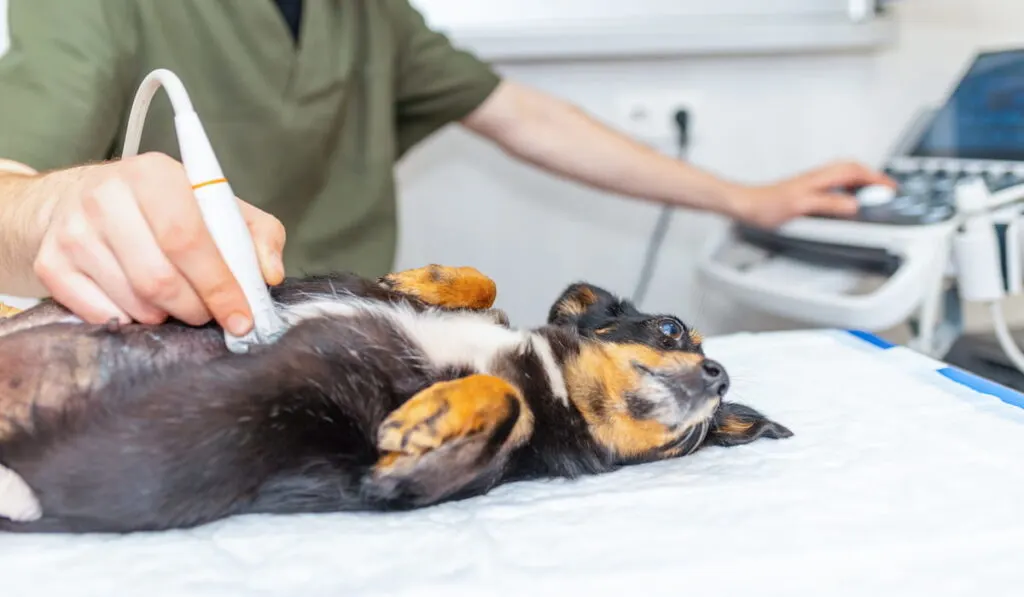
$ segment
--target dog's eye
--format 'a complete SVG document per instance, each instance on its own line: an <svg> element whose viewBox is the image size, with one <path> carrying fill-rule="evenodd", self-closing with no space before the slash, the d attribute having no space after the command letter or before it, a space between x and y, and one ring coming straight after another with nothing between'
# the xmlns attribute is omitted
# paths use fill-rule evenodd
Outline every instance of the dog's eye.
<svg viewBox="0 0 1024 597"><path fill-rule="evenodd" d="M683 332L682 326L677 322L670 319L660 321L659 328L662 333L667 336L676 339L682 336Z"/></svg>

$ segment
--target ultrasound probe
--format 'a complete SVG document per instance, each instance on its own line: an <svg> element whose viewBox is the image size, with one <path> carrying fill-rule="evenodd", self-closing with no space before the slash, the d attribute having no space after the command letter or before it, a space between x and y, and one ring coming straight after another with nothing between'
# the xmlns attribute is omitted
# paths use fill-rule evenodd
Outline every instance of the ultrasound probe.
<svg viewBox="0 0 1024 597"><path fill-rule="evenodd" d="M163 86L171 102L182 162L206 225L229 269L240 285L252 311L255 326L247 335L238 338L225 329L225 341L230 351L244 354L252 344L271 342L284 325L274 309L274 304L260 268L253 239L242 215L235 195L217 160L210 142L181 80L171 71L158 68L145 77L139 87L132 106L127 127L122 159L137 155L146 114L156 91Z"/></svg>

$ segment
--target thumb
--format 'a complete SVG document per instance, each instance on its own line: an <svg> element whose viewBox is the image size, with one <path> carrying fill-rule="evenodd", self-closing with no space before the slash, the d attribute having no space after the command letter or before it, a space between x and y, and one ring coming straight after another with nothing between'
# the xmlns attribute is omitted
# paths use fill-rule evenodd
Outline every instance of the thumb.
<svg viewBox="0 0 1024 597"><path fill-rule="evenodd" d="M857 214L859 207L858 201L852 196L847 194L833 192L819 193L814 195L808 213L813 213L819 215L823 215L841 217L851 217Z"/></svg>
<svg viewBox="0 0 1024 597"><path fill-rule="evenodd" d="M249 204L239 199L240 209L252 235L262 273L266 282L273 286L281 283L284 278L283 251L286 240L286 231L284 226L276 217Z"/></svg>

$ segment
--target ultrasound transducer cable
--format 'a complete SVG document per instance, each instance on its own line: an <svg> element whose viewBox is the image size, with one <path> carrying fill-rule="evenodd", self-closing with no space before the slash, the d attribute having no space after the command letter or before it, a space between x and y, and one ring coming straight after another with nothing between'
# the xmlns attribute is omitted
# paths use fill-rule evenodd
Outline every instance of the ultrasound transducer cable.
<svg viewBox="0 0 1024 597"><path fill-rule="evenodd" d="M668 230L673 212L674 206L667 204L661 208L654 228L649 239L645 256L636 287L632 295L632 302L639 307L646 296L660 250ZM689 146L689 124L690 116L687 110L682 108L677 110L674 118L677 129L678 159L686 159Z"/></svg>

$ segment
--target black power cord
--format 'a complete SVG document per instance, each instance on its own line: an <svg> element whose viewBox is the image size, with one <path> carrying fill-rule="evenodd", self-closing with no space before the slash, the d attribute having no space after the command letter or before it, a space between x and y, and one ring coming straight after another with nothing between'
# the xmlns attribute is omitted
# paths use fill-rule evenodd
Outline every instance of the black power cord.
<svg viewBox="0 0 1024 597"><path fill-rule="evenodd" d="M637 284L632 296L632 302L639 307L646 296L660 250L669 227L674 208L670 205L664 205L660 211L657 221L649 239L646 253ZM686 109L681 108L676 111L674 120L677 128L678 159L686 159L689 146L689 129L690 115Z"/></svg>

